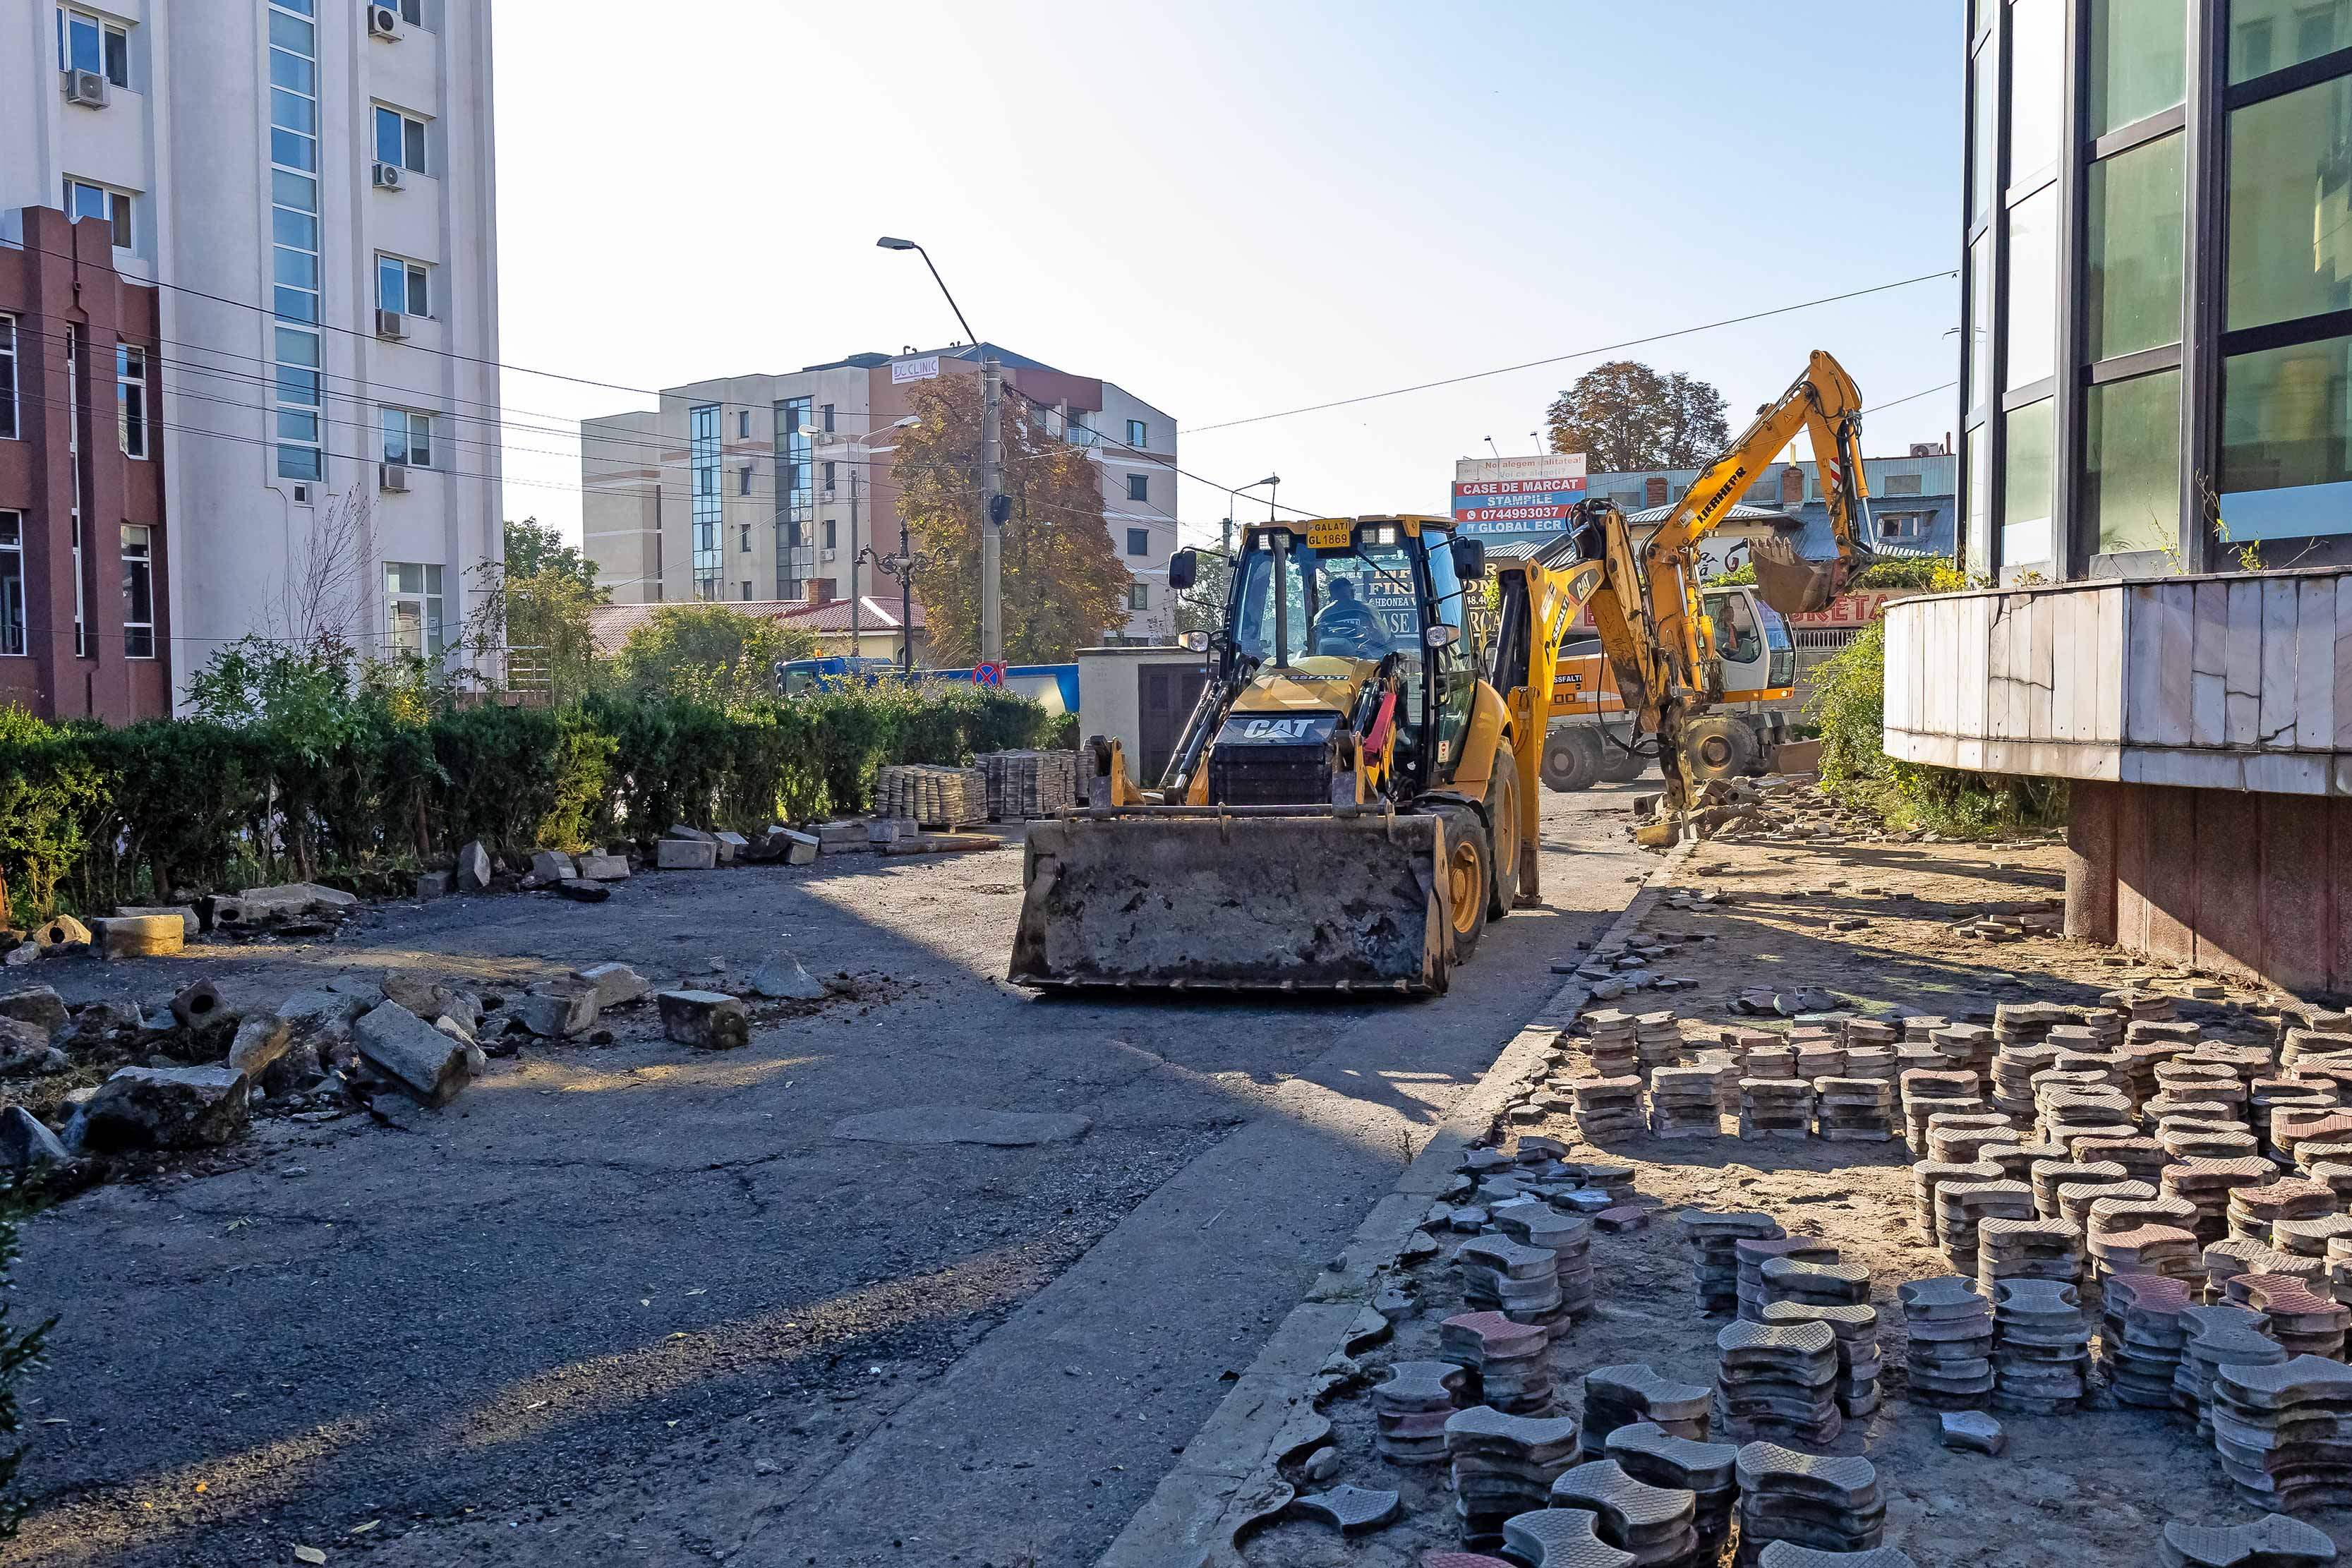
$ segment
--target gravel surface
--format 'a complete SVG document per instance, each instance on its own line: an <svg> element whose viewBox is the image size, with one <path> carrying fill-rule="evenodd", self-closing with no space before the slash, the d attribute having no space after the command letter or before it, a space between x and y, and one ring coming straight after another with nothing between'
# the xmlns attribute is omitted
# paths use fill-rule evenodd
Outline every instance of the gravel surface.
<svg viewBox="0 0 2352 1568"><path fill-rule="evenodd" d="M1418 1004L1036 1000L1001 983L1022 876L1018 851L641 877L600 906L526 896L381 909L331 944L192 948L178 959L41 968L72 997L152 996L208 975L235 1001L268 1002L338 973L406 968L496 988L618 959L661 983L737 984L778 944L853 990L820 1005L757 1005L749 1049L705 1057L662 1040L646 1007L614 1016L611 1044L526 1050L439 1114L265 1121L228 1155L88 1192L27 1223L13 1306L26 1318L59 1313L50 1369L32 1384L31 1518L11 1560L53 1563L222 1564L289 1561L296 1544L394 1563L681 1563L1091 1562L1451 1103L1559 983L1549 967L1604 928L1653 862L1623 843L1621 786L1545 801L1547 905L1497 926L1447 998ZM1087 1117L1077 1140L1020 1148L848 1141L830 1132L843 1117L929 1104Z"/></svg>

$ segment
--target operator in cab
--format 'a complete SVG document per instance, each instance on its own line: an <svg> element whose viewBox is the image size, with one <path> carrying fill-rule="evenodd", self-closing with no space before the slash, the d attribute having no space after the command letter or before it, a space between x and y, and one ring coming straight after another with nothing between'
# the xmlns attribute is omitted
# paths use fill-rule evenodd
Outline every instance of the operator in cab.
<svg viewBox="0 0 2352 1568"><path fill-rule="evenodd" d="M1380 659L1391 651L1391 640L1377 614L1357 596L1355 584L1347 578L1333 574L1325 579L1329 602L1318 617L1315 626L1314 650L1324 656L1362 659Z"/></svg>

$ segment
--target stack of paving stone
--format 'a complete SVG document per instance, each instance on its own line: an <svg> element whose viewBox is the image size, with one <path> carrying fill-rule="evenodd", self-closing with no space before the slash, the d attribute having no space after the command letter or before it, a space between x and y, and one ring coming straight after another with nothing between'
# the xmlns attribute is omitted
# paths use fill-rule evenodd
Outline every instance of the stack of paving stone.
<svg viewBox="0 0 2352 1568"><path fill-rule="evenodd" d="M1849 1053L1857 1048L1885 1048L1891 1051L1902 1037L1895 1024L1882 1019L1864 1017L1854 1017L1845 1021L1842 1029L1842 1041Z"/></svg>
<svg viewBox="0 0 2352 1568"><path fill-rule="evenodd" d="M2085 1299L2102 1301L2110 1279L2124 1275L2163 1276L2196 1284L2202 1258L2192 1233L2175 1226L2143 1224L2127 1227L2092 1231L2086 1235L2085 1248L2090 1264L2090 1284Z"/></svg>
<svg viewBox="0 0 2352 1568"><path fill-rule="evenodd" d="M2012 1413L2048 1415L2077 1408L2086 1389L2091 1331L2078 1294L2072 1286L2048 1279L2018 1279L2003 1281L1994 1298L1993 1408Z"/></svg>
<svg viewBox="0 0 2352 1568"><path fill-rule="evenodd" d="M1650 1486L1693 1493L1696 1506L1695 1518L1701 1563L1712 1563L1722 1542L1729 1536L1731 1512L1737 1494L1737 1447L1701 1442L1674 1436L1646 1421L1620 1426L1609 1434L1605 1446L1606 1457L1618 1462L1627 1474Z"/></svg>
<svg viewBox="0 0 2352 1568"><path fill-rule="evenodd" d="M2325 1279L2330 1292L2339 1301L2352 1304L2352 1239L2338 1238L2330 1241L2325 1260Z"/></svg>
<svg viewBox="0 0 2352 1568"><path fill-rule="evenodd" d="M2263 1185L2239 1186L2230 1192L2225 1211L2231 1237L2268 1242L2273 1226L2280 1221L2324 1217L2338 1212L2334 1190L2324 1184L2289 1177Z"/></svg>
<svg viewBox="0 0 2352 1568"><path fill-rule="evenodd" d="M2347 1326L2352 1326L2352 1310L2328 1295L2314 1290L2306 1281L2294 1277L2269 1275L2248 1275L2231 1278L2225 1286L2228 1303L2262 1313L2267 1321L2266 1332L2291 1355L2311 1355L2336 1362L2344 1362Z"/></svg>
<svg viewBox="0 0 2352 1568"><path fill-rule="evenodd" d="M2059 1005L2043 1003L2002 1003L1996 1005L1992 1027L1995 1039L1999 1047L2034 1045L2045 1040L2051 1028L2074 1021L2074 1011Z"/></svg>
<svg viewBox="0 0 2352 1568"><path fill-rule="evenodd" d="M2063 1213L2057 1191L2061 1185L2072 1183L2115 1183L2126 1179L2123 1166L2109 1163L2044 1160L2031 1164L2028 1179L2032 1188L2036 1213L2044 1218L2054 1217Z"/></svg>
<svg viewBox="0 0 2352 1568"><path fill-rule="evenodd" d="M1890 1080L1843 1076L1814 1079L1816 1131L1825 1141L1882 1142L1892 1140L1896 1114L1895 1086Z"/></svg>
<svg viewBox="0 0 2352 1568"><path fill-rule="evenodd" d="M1550 1334L1543 1326L1517 1323L1496 1311L1459 1314L1440 1322L1440 1359L1469 1369L1475 1378L1478 1401L1512 1415L1541 1415L1549 1414L1552 1399L1552 1382L1546 1351Z"/></svg>
<svg viewBox="0 0 2352 1568"><path fill-rule="evenodd" d="M2078 1088L2054 1086L2037 1096L2038 1127L2043 1141L2070 1147L2077 1137L2129 1132L2134 1129L2132 1102L2126 1094L2114 1089L2085 1090Z"/></svg>
<svg viewBox="0 0 2352 1568"><path fill-rule="evenodd" d="M2083 1273L2083 1235L2079 1227L2066 1219L2009 1219L1990 1216L1979 1222L1977 1282L1979 1293L1998 1302L2000 1286L2006 1281L2035 1279L2075 1287Z"/></svg>
<svg viewBox="0 0 2352 1568"><path fill-rule="evenodd" d="M1843 1071L1845 1054L1843 1047L1825 1030L1799 1030L1791 1032L1790 1044L1796 1052L1795 1077L1812 1083L1824 1077L1840 1076Z"/></svg>
<svg viewBox="0 0 2352 1568"><path fill-rule="evenodd" d="M2158 1064L2154 1073L2160 1099L2174 1101L2209 1101L2231 1106L2232 1116L2238 1115L2250 1092L2232 1066L2185 1056Z"/></svg>
<svg viewBox="0 0 2352 1568"><path fill-rule="evenodd" d="M1731 1026L1719 1028L1717 1042L1718 1047L1731 1053L1744 1069L1748 1057L1754 1051L1773 1049L1784 1044L1781 1037L1770 1031Z"/></svg>
<svg viewBox="0 0 2352 1568"><path fill-rule="evenodd" d="M2126 1133L2121 1135L2095 1134L2077 1139L2073 1146L2074 1158L2085 1163L2111 1163L2123 1166L2126 1179L2158 1184L2162 1167L2171 1160L2158 1141L2151 1137Z"/></svg>
<svg viewBox="0 0 2352 1568"><path fill-rule="evenodd" d="M1690 1250L1695 1289L1703 1313L1734 1312L1738 1306L1738 1267L1736 1245L1741 1240L1782 1239L1785 1234L1781 1226L1769 1215L1750 1212L1717 1213L1685 1209L1677 1224Z"/></svg>
<svg viewBox="0 0 2352 1568"><path fill-rule="evenodd" d="M2272 1139L2284 1160L2296 1161L2298 1149L2306 1142L2331 1144L2352 1139L2352 1113L2336 1106L2310 1109L2281 1110L2271 1121Z"/></svg>
<svg viewBox="0 0 2352 1568"><path fill-rule="evenodd" d="M1569 1568L1633 1568L1633 1555L1605 1545L1597 1534L1598 1516L1580 1509L1549 1508L1527 1511L1504 1521L1503 1550L1510 1554L1507 1560L1478 1554L1428 1552L1422 1557L1422 1568L1513 1568L1517 1564L1550 1564Z"/></svg>
<svg viewBox="0 0 2352 1568"><path fill-rule="evenodd" d="M1885 1083L1891 1094L1895 1089L1900 1063L1893 1046L1850 1046L1845 1050L1844 1077L1867 1079Z"/></svg>
<svg viewBox="0 0 2352 1568"><path fill-rule="evenodd" d="M2098 1363L2116 1402L2136 1407L2170 1410L2175 1405L2174 1387L2188 1331L2180 1313L2194 1303L2189 1287L2178 1279L2150 1273L2117 1273L2106 1280L2102 1298L2103 1321Z"/></svg>
<svg viewBox="0 0 2352 1568"><path fill-rule="evenodd" d="M2221 1466L2241 1497L2256 1506L2290 1513L2352 1505L2352 1366L2307 1353L2273 1365L2219 1364L2208 1414Z"/></svg>
<svg viewBox="0 0 2352 1568"><path fill-rule="evenodd" d="M1827 1324L1817 1322L1783 1326L1740 1321L1719 1331L1715 1410L1718 1429L1727 1437L1782 1436L1817 1447L1834 1442L1843 1429L1836 1393L1839 1374L1836 1332Z"/></svg>
<svg viewBox="0 0 2352 1568"><path fill-rule="evenodd" d="M1741 1110L1738 1133L1744 1141L1768 1137L1801 1140L1810 1135L1813 1100L1812 1085L1802 1080L1750 1078L1741 1080Z"/></svg>
<svg viewBox="0 0 2352 1568"><path fill-rule="evenodd" d="M1877 1308L1863 1303L1823 1305L1776 1300L1764 1305L1762 1321L1769 1326L1788 1326L1807 1322L1827 1323L1836 1336L1839 1370L1836 1396L1843 1415L1849 1418L1865 1416L1878 1408L1883 1362L1877 1336L1879 1320Z"/></svg>
<svg viewBox="0 0 2352 1568"><path fill-rule="evenodd" d="M1515 1243L1552 1252L1556 1261L1556 1279L1561 1304L1551 1316L1538 1320L1550 1326L1590 1313L1595 1301L1591 1246L1593 1226L1591 1219L1560 1212L1538 1197L1496 1205L1490 1212L1491 1222Z"/></svg>
<svg viewBox="0 0 2352 1568"><path fill-rule="evenodd" d="M990 815L992 821L1020 821L1051 816L1077 801L1077 756L1075 751L1011 751L980 754L973 761L984 775Z"/></svg>
<svg viewBox="0 0 2352 1568"><path fill-rule="evenodd" d="M1631 1203L1636 1194L1634 1167L1630 1164L1612 1162L1586 1161L1580 1167L1585 1187L1600 1190L1613 1204Z"/></svg>
<svg viewBox="0 0 2352 1568"><path fill-rule="evenodd" d="M2227 1300L2227 1283L2235 1277L2250 1275L2279 1275L2302 1279L2317 1289L2326 1281L2325 1259L2300 1257L2273 1248L2265 1243L2247 1238L2233 1237L2206 1245L2200 1262L2207 1279L2206 1299L2210 1303Z"/></svg>
<svg viewBox="0 0 2352 1568"><path fill-rule="evenodd" d="M1517 1322L1550 1326L1567 1317L1559 1283L1558 1255L1549 1248L1524 1246L1503 1235L1480 1236L1464 1244L1453 1256L1466 1306L1475 1311L1496 1311Z"/></svg>
<svg viewBox="0 0 2352 1568"><path fill-rule="evenodd" d="M2273 1120L2280 1109L2317 1111L2339 1109L2340 1102L2336 1086L2332 1082L2302 1080L2297 1079L2263 1077L2255 1079L2249 1088L2249 1121L2270 1142L2264 1152L2282 1158L2293 1158L2275 1145Z"/></svg>
<svg viewBox="0 0 2352 1568"><path fill-rule="evenodd" d="M1654 1136L1665 1140L1719 1137L1721 1133L1718 1080L1713 1072L1697 1068L1661 1067L1652 1071L1649 1128Z"/></svg>
<svg viewBox="0 0 2352 1568"><path fill-rule="evenodd" d="M2200 1434L2210 1436L2212 1431L2210 1408L2215 1374L2221 1365L2252 1366L2282 1364L2287 1358L2284 1350L2262 1331L2266 1320L2242 1308L2210 1305L2183 1309L2179 1314L2187 1333L2175 1384L2175 1407L2196 1421Z"/></svg>
<svg viewBox="0 0 2352 1568"><path fill-rule="evenodd" d="M1632 1016L1612 1008L1586 1013L1584 1019L1590 1029L1585 1047L1594 1075L1608 1080L1638 1076L1637 1026Z"/></svg>
<svg viewBox="0 0 2352 1568"><path fill-rule="evenodd" d="M1800 1237L1739 1238L1732 1244L1737 1272L1735 1290L1738 1315L1747 1321L1761 1321L1761 1309L1767 1298L1763 1284L1763 1270L1772 1260L1786 1259L1811 1264L1832 1265L1840 1262L1841 1253L1835 1246L1812 1237Z"/></svg>
<svg viewBox="0 0 2352 1568"><path fill-rule="evenodd" d="M1840 1261L1818 1261L1785 1256L1766 1258L1758 1269L1757 1298L1750 1311L1748 1300L1742 1299L1742 1316L1754 1321L1765 1321L1762 1309L1778 1300L1822 1307L1866 1304L1869 1297L1870 1277L1866 1268Z"/></svg>
<svg viewBox="0 0 2352 1568"><path fill-rule="evenodd" d="M2118 990L2103 994L2100 1000L2102 1005L2126 1012L2133 1022L2162 1022L2173 1020L2177 1011L2175 1000L2171 995L2161 993Z"/></svg>
<svg viewBox="0 0 2352 1568"><path fill-rule="evenodd" d="M1738 1084L1742 1075L1737 1060L1731 1052L1717 1048L1705 1048L1693 1053L1691 1069L1706 1073L1714 1082L1717 1106L1719 1115L1737 1116L1740 1104Z"/></svg>
<svg viewBox="0 0 2352 1568"><path fill-rule="evenodd" d="M1621 1076L1576 1080L1571 1086L1576 1126L1586 1140L1597 1142L1608 1138L1637 1135L1644 1130L1642 1079L1630 1073Z"/></svg>
<svg viewBox="0 0 2352 1568"><path fill-rule="evenodd" d="M1979 1025L1953 1024L1935 1028L1928 1037L1932 1046L1953 1068L1975 1072L1981 1079L1990 1075L1999 1044L1994 1030Z"/></svg>
<svg viewBox="0 0 2352 1568"><path fill-rule="evenodd" d="M2168 1120L2160 1124L2157 1135L2177 1161L2200 1160L2229 1160L2261 1157L2265 1164L2273 1163L2260 1154L2260 1140L2242 1124Z"/></svg>
<svg viewBox="0 0 2352 1568"><path fill-rule="evenodd" d="M2279 1066L2291 1071L2311 1058L2352 1053L2352 1033L2342 1030L2323 1030L2290 1026L2284 1032L2278 1057Z"/></svg>
<svg viewBox="0 0 2352 1568"><path fill-rule="evenodd" d="M1937 1187L1946 1181L1982 1182L2009 1180L2001 1165L1990 1161L1960 1163L1921 1160L1912 1165L1915 1203L1914 1218L1916 1226L1928 1241L1936 1240L1937 1234Z"/></svg>
<svg viewBox="0 0 2352 1568"><path fill-rule="evenodd" d="M1559 1475L1550 1489L1549 1504L1552 1509L1583 1510L1595 1515L1595 1532L1603 1543L1630 1554L1633 1568L1688 1568L1699 1552L1696 1494L1687 1489L1655 1487L1634 1479L1615 1459L1602 1458L1577 1466Z"/></svg>
<svg viewBox="0 0 2352 1568"><path fill-rule="evenodd" d="M1450 1464L1456 1517L1463 1544L1477 1548L1501 1544L1504 1521L1517 1514L1548 1506L1550 1484L1577 1462L1580 1426L1574 1417L1517 1417L1483 1405L1451 1415L1444 1427L1444 1454Z"/></svg>
<svg viewBox="0 0 2352 1568"><path fill-rule="evenodd" d="M1741 1067L1743 1082L1750 1079L1778 1081L1794 1079L1796 1076L1796 1051L1779 1036L1769 1036L1771 1043L1750 1045L1743 1054Z"/></svg>
<svg viewBox="0 0 2352 1568"><path fill-rule="evenodd" d="M1983 1114L1986 1108L1979 1093L1980 1085L1974 1073L1945 1069L1915 1068L1903 1070L1898 1080L1906 1130L1906 1141L1915 1155L1925 1155L1927 1118L1939 1111L1964 1114Z"/></svg>
<svg viewBox="0 0 2352 1568"><path fill-rule="evenodd" d="M2063 1183L2057 1187L2058 1215L2088 1233L2091 1209L2096 1203L2109 1199L2126 1202L2162 1202L2155 1187L2148 1183L2126 1180L2092 1180Z"/></svg>
<svg viewBox="0 0 2352 1568"><path fill-rule="evenodd" d="M926 827L961 827L987 822L991 816L986 775L981 770L917 764L884 766L877 771L875 787L875 815L880 818L910 819Z"/></svg>
<svg viewBox="0 0 2352 1568"><path fill-rule="evenodd" d="M2037 1043L2002 1045L1990 1068L1991 1100L1994 1108L2021 1125L2030 1121L2036 1113L2032 1082L2037 1074L2052 1068L2059 1054L2058 1047Z"/></svg>
<svg viewBox="0 0 2352 1568"><path fill-rule="evenodd" d="M2160 1189L2165 1194L2184 1199L2199 1209L2198 1222L2193 1228L2201 1241L2216 1241L2227 1234L2227 1215L2231 1193L2240 1187L2256 1187L2268 1184L2278 1175L2275 1164L2257 1156L2225 1159L2186 1158L2167 1165L2160 1173Z"/></svg>
<svg viewBox="0 0 2352 1568"><path fill-rule="evenodd" d="M1372 1389L1370 1398L1375 1419L1374 1448L1381 1457L1400 1465L1434 1463L1446 1458L1445 1426L1472 1379L1472 1373L1451 1362L1402 1362L1391 1364L1388 1380Z"/></svg>
<svg viewBox="0 0 2352 1568"><path fill-rule="evenodd" d="M1685 1047L1677 1016L1667 1009L1643 1014L1635 1018L1635 1045L1643 1077L1654 1077L1656 1068L1673 1066L1679 1061Z"/></svg>
<svg viewBox="0 0 2352 1568"><path fill-rule="evenodd" d="M2336 1543L2326 1532L2286 1515L2273 1513L2251 1523L2228 1526L2203 1525L2183 1521L2168 1521L2161 1535L2161 1561L2165 1568L2322 1568L2337 1561Z"/></svg>
<svg viewBox="0 0 2352 1568"><path fill-rule="evenodd" d="M2031 1189L2025 1183L2006 1181L1942 1182L1936 1187L1937 1244L1953 1268L1974 1271L1978 1263L1978 1232L1981 1220L1995 1217L2026 1221L2035 1217Z"/></svg>
<svg viewBox="0 0 2352 1568"><path fill-rule="evenodd" d="M2016 1142L2015 1129L2000 1113L1963 1114L1937 1112L1929 1117L1927 1128L1927 1157L1939 1162L1969 1163L1977 1159L1980 1150L1988 1146L2011 1144Z"/></svg>
<svg viewBox="0 0 2352 1568"><path fill-rule="evenodd" d="M1780 1542L1823 1552L1865 1553L1883 1545L1885 1508L1874 1465L1863 1458L1811 1456L1760 1440L1740 1447L1736 1468L1739 1532L1737 1568L1755 1568L1769 1547Z"/></svg>
<svg viewBox="0 0 2352 1568"><path fill-rule="evenodd" d="M1910 1399L1933 1409L1981 1408L1995 1385L1990 1358L1995 1338L1991 1304L1964 1277L1948 1274L1898 1286L1897 1296L1905 1313L1907 1337L1906 1358Z"/></svg>
<svg viewBox="0 0 2352 1568"><path fill-rule="evenodd" d="M1906 1014L1897 1021L1902 1039L1908 1043L1923 1043L1930 1041L1937 1031L1950 1026L1953 1020L1941 1016L1920 1014Z"/></svg>
<svg viewBox="0 0 2352 1568"><path fill-rule="evenodd" d="M2028 1142L1985 1144L1977 1151L1977 1163L1989 1163L2000 1169L2000 1179L2026 1182L2030 1186L2032 1167L2039 1163L2053 1161L2063 1163L2069 1162L2064 1147L2032 1140Z"/></svg>
<svg viewBox="0 0 2352 1568"><path fill-rule="evenodd" d="M2250 1085L2254 1079L2270 1074L2275 1066L2269 1047L2208 1040L2200 1042L2187 1059L2230 1067L2243 1084Z"/></svg>
<svg viewBox="0 0 2352 1568"><path fill-rule="evenodd" d="M1622 1426L1647 1423L1670 1435L1704 1443L1709 1436L1709 1389L1667 1378L1645 1363L1627 1363L1591 1369L1582 1382L1582 1451L1590 1458L1602 1455L1608 1436Z"/></svg>
<svg viewBox="0 0 2352 1568"><path fill-rule="evenodd" d="M2330 1245L2340 1238L2352 1238L2352 1214L2333 1213L2316 1218L2278 1220L2273 1226L2270 1240L2273 1247L2305 1258L2326 1258ZM2336 1194L2339 1205L2343 1201L2343 1194Z"/></svg>

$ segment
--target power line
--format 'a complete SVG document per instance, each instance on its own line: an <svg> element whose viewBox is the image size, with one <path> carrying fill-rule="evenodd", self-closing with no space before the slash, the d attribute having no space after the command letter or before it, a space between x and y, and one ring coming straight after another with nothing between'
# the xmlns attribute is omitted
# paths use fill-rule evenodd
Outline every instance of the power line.
<svg viewBox="0 0 2352 1568"><path fill-rule="evenodd" d="M1951 268L1860 289L1536 360L1262 415L1181 427L1180 434L1197 435L1417 393L1567 362L1753 321L1912 286L1922 282L1958 276L1958 269Z"/></svg>

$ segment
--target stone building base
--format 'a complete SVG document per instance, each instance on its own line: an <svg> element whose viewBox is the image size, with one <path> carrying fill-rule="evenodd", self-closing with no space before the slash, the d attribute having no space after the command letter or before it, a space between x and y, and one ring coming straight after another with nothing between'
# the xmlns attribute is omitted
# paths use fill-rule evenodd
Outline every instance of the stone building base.
<svg viewBox="0 0 2352 1568"><path fill-rule="evenodd" d="M2301 994L2352 992L2352 799L2075 781L2072 784L2065 928L2068 937L2116 945L2157 961L2262 980Z"/></svg>

